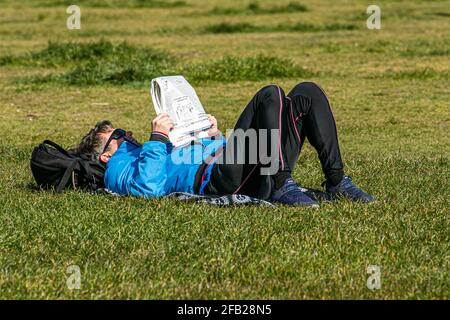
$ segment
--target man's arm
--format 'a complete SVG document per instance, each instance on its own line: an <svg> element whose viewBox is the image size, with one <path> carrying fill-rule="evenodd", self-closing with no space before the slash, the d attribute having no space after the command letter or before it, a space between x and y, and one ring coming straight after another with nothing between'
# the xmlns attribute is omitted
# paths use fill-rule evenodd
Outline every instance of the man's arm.
<svg viewBox="0 0 450 320"><path fill-rule="evenodd" d="M139 156L137 169L133 176L129 181L128 186L128 190L131 195L150 197L157 197L165 194L165 189L164 187L167 179L166 164L166 160L168 153L168 133L173 127L173 123L168 114L164 113L160 113L152 122L152 133L149 141L143 144L141 152Z"/></svg>
<svg viewBox="0 0 450 320"><path fill-rule="evenodd" d="M134 196L155 197L164 195L165 191L164 187L167 179L167 174L165 166L167 155L167 144L160 141L149 141L144 143L138 160L138 165L132 177L128 182L128 193Z"/></svg>

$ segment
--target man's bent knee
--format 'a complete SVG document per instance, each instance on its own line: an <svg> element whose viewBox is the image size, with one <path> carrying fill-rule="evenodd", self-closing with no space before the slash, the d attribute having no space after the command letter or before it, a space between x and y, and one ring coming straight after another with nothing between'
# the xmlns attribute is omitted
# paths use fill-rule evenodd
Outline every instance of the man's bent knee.
<svg viewBox="0 0 450 320"><path fill-rule="evenodd" d="M265 86L261 89L260 90L258 93L264 95L264 97L269 98L279 98L279 95L284 91L277 85L273 84Z"/></svg>
<svg viewBox="0 0 450 320"><path fill-rule="evenodd" d="M259 91L257 95L262 100L260 100L265 107L270 107L279 108L279 103L284 100L285 94L282 88L277 85L272 84L264 87Z"/></svg>
<svg viewBox="0 0 450 320"><path fill-rule="evenodd" d="M322 91L321 87L316 83L314 82L302 82L300 83L299 83L294 87L292 91L300 90L311 91L317 90Z"/></svg>

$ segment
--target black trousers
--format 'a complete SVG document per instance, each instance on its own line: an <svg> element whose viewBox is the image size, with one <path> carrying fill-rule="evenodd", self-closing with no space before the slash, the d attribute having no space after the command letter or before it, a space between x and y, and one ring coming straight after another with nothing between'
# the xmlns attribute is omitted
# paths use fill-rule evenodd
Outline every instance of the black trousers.
<svg viewBox="0 0 450 320"><path fill-rule="evenodd" d="M235 132L228 139L226 149L218 157L218 161L212 169L210 181L204 189L204 193L218 195L240 193L268 200L274 188L273 174L262 174L261 168L268 168L267 159L269 155L277 155L272 161L276 162L278 172L293 172L303 144L306 138L317 151L324 173L327 178L337 173L343 172L343 164L340 153L335 122L328 99L324 92L317 84L310 82L304 82L295 86L286 97L283 90L278 85L270 85L263 88L253 97L240 116L234 128ZM246 132L253 128L259 144L255 149L255 141L250 139L250 135L243 136L241 132ZM274 137L270 135L270 129L278 129L278 135ZM244 157L237 159L239 151L244 151ZM259 148L263 139L267 148ZM265 135L260 129L268 129ZM227 152L232 148L234 152Z"/></svg>

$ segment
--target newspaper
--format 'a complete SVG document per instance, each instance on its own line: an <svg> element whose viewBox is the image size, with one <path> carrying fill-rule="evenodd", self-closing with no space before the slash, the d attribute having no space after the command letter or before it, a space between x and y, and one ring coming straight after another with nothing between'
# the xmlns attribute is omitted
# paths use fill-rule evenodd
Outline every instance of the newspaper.
<svg viewBox="0 0 450 320"><path fill-rule="evenodd" d="M174 123L174 127L169 134L169 138L172 144L176 147L184 145L198 139L203 138L208 136L207 132L211 125L207 115L194 89L183 76L166 76L156 78L151 81L151 88L150 92L155 110L157 114L167 112Z"/></svg>

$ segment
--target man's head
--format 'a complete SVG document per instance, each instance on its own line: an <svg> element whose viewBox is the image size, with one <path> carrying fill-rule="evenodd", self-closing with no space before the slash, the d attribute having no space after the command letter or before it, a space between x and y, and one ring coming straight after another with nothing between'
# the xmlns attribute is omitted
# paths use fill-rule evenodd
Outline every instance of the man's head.
<svg viewBox="0 0 450 320"><path fill-rule="evenodd" d="M107 163L111 157L125 140L134 140L132 137L132 132L114 128L111 122L107 120L104 120L97 123L82 139L80 143L75 150L80 154L84 154L88 156L92 159L97 159L104 163Z"/></svg>

